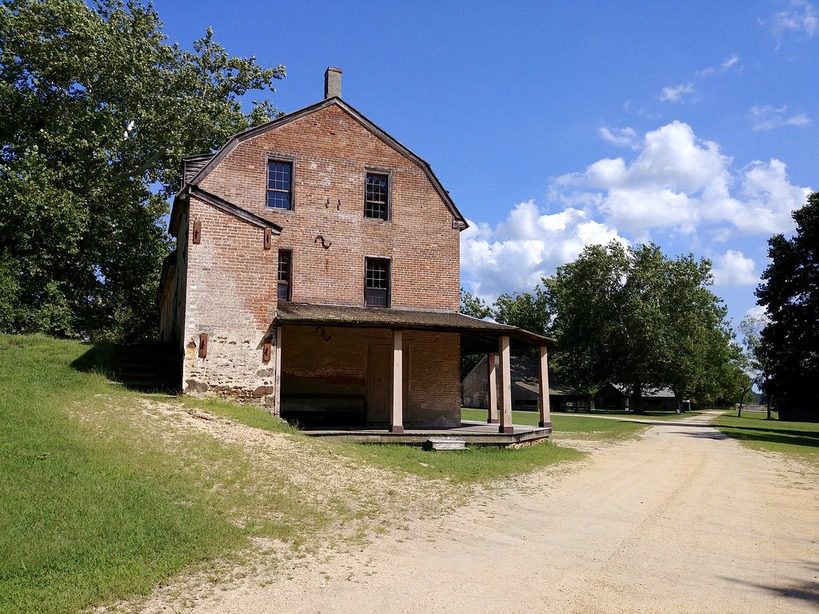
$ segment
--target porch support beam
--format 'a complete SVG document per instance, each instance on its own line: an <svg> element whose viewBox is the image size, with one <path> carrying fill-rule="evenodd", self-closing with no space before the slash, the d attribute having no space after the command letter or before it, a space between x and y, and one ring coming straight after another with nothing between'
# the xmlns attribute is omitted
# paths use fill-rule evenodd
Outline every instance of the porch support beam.
<svg viewBox="0 0 819 614"><path fill-rule="evenodd" d="M390 432L399 434L404 432L403 421L403 363L402 330L394 330L393 335L392 398L391 407Z"/></svg>
<svg viewBox="0 0 819 614"><path fill-rule="evenodd" d="M498 411L497 367L497 354L493 353L489 353L487 357L489 388L489 410L487 423L492 424L496 424L499 422Z"/></svg>
<svg viewBox="0 0 819 614"><path fill-rule="evenodd" d="M272 348L273 351L272 360L274 372L273 376L274 380L272 406L272 413L277 416L281 415L281 368L282 346L282 326L276 327L275 342Z"/></svg>
<svg viewBox="0 0 819 614"><path fill-rule="evenodd" d="M500 420L499 433L513 433L514 431L512 424L512 402L511 393L510 340L509 336L501 336L499 342L500 366L500 379L501 397Z"/></svg>
<svg viewBox="0 0 819 614"><path fill-rule="evenodd" d="M548 348L544 345L539 347L539 376L538 380L539 396L539 427L551 427L549 388L548 363Z"/></svg>

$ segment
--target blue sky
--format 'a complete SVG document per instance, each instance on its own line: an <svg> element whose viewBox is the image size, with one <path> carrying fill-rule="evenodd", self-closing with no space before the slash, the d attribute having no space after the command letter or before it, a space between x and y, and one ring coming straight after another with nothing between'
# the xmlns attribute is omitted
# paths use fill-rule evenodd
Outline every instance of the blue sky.
<svg viewBox="0 0 819 614"><path fill-rule="evenodd" d="M331 65L343 68L343 98L429 162L473 226L462 234L462 286L484 296L529 289L557 266L574 258L586 244L617 239L628 242L655 241L671 256L687 253L710 258L714 264L716 293L724 298L735 324L755 305L753 290L766 264L767 238L775 232L792 232L791 210L804 204L808 192L819 188L816 171L819 160L819 2L802 0L651 2L302 2L290 3L156 0L169 40L187 47L210 26L231 54L256 56L263 65L285 64L288 75L271 99L283 112L293 111L321 99L324 69Z"/></svg>

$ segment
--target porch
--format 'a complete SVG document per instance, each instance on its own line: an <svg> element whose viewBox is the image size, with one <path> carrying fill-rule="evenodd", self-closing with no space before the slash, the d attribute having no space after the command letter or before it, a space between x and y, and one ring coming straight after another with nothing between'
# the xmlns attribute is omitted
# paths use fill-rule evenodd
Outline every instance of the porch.
<svg viewBox="0 0 819 614"><path fill-rule="evenodd" d="M271 354L275 372L273 412L299 424L310 436L328 436L358 441L418 444L433 438L461 439L476 445L508 445L547 438L551 428L548 394L540 396L538 427L512 425L510 361L512 344L538 350L539 386L548 391L548 344L553 340L511 326L480 320L452 312L298 304L281 304L268 338L275 339ZM485 423L462 422L460 415L460 384L459 365L461 353L487 353L490 406Z"/></svg>
<svg viewBox="0 0 819 614"><path fill-rule="evenodd" d="M356 443L373 444L423 445L431 439L448 439L464 441L467 446L496 446L503 447L517 444L532 443L547 439L551 432L551 427L540 427L521 425L513 425L510 432L499 432L498 425L485 422L469 421L464 420L459 427L428 429L406 429L401 432L394 432L389 429L361 428L307 429L302 431L305 435L313 437L327 437Z"/></svg>

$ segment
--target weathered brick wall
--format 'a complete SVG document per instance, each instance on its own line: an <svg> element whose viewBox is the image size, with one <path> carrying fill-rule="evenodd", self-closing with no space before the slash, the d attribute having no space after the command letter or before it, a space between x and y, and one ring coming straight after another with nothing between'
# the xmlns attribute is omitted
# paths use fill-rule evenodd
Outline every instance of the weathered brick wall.
<svg viewBox="0 0 819 614"><path fill-rule="evenodd" d="M409 427L451 427L460 425L460 385L459 381L460 359L460 335L414 331L406 331L404 335L404 342L409 350L409 371L407 399L405 414L405 425Z"/></svg>
<svg viewBox="0 0 819 614"><path fill-rule="evenodd" d="M187 277L185 281L185 306L183 388L185 392L196 393L206 392L265 402L273 390L273 360L266 364L262 360L263 340L273 319L276 308L277 249L274 235L272 250L263 250L263 229L238 219L191 197L187 227L190 238L194 222L201 221L201 243L197 244L187 240ZM206 358L197 357L201 333L208 333L208 349Z"/></svg>
<svg viewBox="0 0 819 614"><path fill-rule="evenodd" d="M293 302L363 305L365 256L392 258L391 306L449 310L459 309L459 231L452 228L452 215L422 169L390 147L338 106L329 106L239 144L202 182L200 187L283 227L278 247L293 250ZM266 208L266 159L278 156L294 160L294 208L291 212ZM364 218L364 186L367 169L390 172L391 221ZM314 241L319 234L332 246L327 251Z"/></svg>
<svg viewBox="0 0 819 614"><path fill-rule="evenodd" d="M293 326L284 328L282 335L282 391L284 408L287 395L311 394L356 395L368 396L368 358L370 345L387 346L392 352L392 331L379 329L324 328L321 332L314 327ZM404 424L409 427L456 426L460 421L459 374L460 347L459 335L413 331L404 331L403 336L404 366ZM369 420L373 421L372 411Z"/></svg>

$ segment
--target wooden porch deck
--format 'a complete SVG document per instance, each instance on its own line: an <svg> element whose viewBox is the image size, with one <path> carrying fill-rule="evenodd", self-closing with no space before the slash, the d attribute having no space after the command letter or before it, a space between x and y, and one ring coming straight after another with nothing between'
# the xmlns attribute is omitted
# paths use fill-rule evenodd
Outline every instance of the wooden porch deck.
<svg viewBox="0 0 819 614"><path fill-rule="evenodd" d="M513 425L513 433L499 433L497 424L463 420L460 427L428 429L407 429L402 433L392 433L387 429L350 428L316 429L306 429L302 431L305 435L313 437L330 437L349 442L373 444L422 445L430 439L455 439L465 441L468 446L507 446L515 444L529 443L547 439L551 432L551 428L520 425Z"/></svg>

